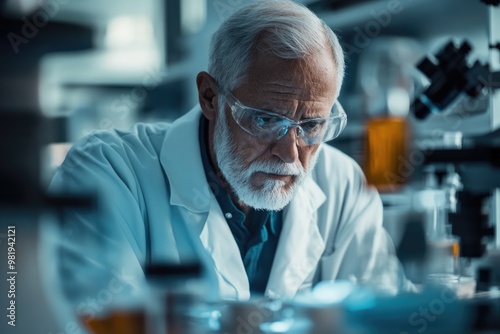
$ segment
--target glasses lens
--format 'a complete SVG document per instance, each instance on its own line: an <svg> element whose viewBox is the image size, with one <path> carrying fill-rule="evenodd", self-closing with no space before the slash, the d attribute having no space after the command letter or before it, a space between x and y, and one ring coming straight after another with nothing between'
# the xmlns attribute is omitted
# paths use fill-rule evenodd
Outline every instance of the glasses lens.
<svg viewBox="0 0 500 334"><path fill-rule="evenodd" d="M332 126L335 130L333 134L333 138L335 138L340 135L340 134L344 129L346 125L347 121L347 117L344 115L341 116L333 120L333 122Z"/></svg>
<svg viewBox="0 0 500 334"><path fill-rule="evenodd" d="M277 115L251 109L245 109L239 108L238 112L239 116L236 119L238 123L243 129L252 134L259 137L266 138L277 137L279 133L290 126L290 122L286 119L282 118Z"/></svg>
<svg viewBox="0 0 500 334"><path fill-rule="evenodd" d="M329 141L338 137L345 127L347 123L347 116L341 104L337 100L332 108L332 112L329 121L328 129L323 137L322 141Z"/></svg>
<svg viewBox="0 0 500 334"><path fill-rule="evenodd" d="M300 126L302 128L304 135L305 136L309 138L314 138L318 137L323 138L324 135L328 128L329 124L329 120L327 119L315 119L317 120L313 120L302 123Z"/></svg>

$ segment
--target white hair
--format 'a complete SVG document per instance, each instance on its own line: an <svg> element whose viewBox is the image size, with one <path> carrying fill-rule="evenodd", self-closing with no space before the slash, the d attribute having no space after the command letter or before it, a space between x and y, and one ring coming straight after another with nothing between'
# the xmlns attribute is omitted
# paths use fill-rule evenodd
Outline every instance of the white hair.
<svg viewBox="0 0 500 334"><path fill-rule="evenodd" d="M208 71L220 86L225 89L230 90L237 88L242 83L249 68L252 58L256 51L263 51L285 59L303 59L318 52L326 47L330 47L336 70L336 77L337 89L335 98L338 98L344 75L344 55L336 35L329 27L312 12L304 6L287 0L278 1L258 1L245 6L234 13L223 23L213 35L210 47Z"/></svg>

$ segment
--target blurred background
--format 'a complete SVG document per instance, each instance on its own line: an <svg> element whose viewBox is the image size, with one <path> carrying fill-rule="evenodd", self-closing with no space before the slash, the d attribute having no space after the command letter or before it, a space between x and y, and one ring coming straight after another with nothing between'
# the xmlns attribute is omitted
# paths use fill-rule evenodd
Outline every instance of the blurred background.
<svg viewBox="0 0 500 334"><path fill-rule="evenodd" d="M172 121L185 113L197 103L195 76L199 71L206 70L210 35L232 12L250 1L243 0L0 0L0 240L2 273L6 273L7 226L16 226L18 327L5 327L5 320L0 325L3 333L77 333L70 322L62 322L50 309L50 293L42 275L51 262L39 248L38 227L39 218L47 207L85 205L85 199L43 199L43 191L72 143L94 130L118 129L127 130L136 122ZM364 169L370 182L379 188L384 202L386 227L397 245L403 237L407 213L413 210L415 194L430 183L421 150L439 146L448 140L454 143L464 137L485 134L497 129L500 122L498 95L484 94L472 99L466 97L449 104L446 112L435 113L419 121L412 114L412 103L431 83L416 66L424 57L436 53L452 39L459 44L466 39L472 48L467 62L481 61L498 67L498 55L491 57L490 39L495 30L489 5L477 0L300 0L337 32L346 55L347 65L345 80L339 99L348 115L347 129L331 144L353 157ZM493 188L489 225L498 222L498 196ZM8 290L2 278L0 308L5 311L7 304L4 291ZM380 175L380 169L393 173Z"/></svg>

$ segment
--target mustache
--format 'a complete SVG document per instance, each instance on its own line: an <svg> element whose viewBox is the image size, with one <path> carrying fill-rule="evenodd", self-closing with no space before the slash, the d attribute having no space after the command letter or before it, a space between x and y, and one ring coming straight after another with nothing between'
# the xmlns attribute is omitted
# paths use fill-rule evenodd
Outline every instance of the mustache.
<svg viewBox="0 0 500 334"><path fill-rule="evenodd" d="M289 163L291 164L280 162L281 163L273 162L254 162L250 167L249 173L262 172L272 174L284 175L297 176L304 174L305 172L302 167L295 164Z"/></svg>

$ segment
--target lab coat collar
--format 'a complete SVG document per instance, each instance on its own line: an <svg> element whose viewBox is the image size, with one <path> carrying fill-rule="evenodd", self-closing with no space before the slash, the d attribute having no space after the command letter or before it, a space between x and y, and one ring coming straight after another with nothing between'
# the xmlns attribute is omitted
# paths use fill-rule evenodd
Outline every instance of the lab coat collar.
<svg viewBox="0 0 500 334"><path fill-rule="evenodd" d="M161 162L169 180L171 195L170 204L184 207L194 213L201 213L208 212L210 208L211 192L207 182L201 158L199 143L199 118L202 117L200 107L196 106L185 115L174 122L166 135L162 151L160 156Z"/></svg>

